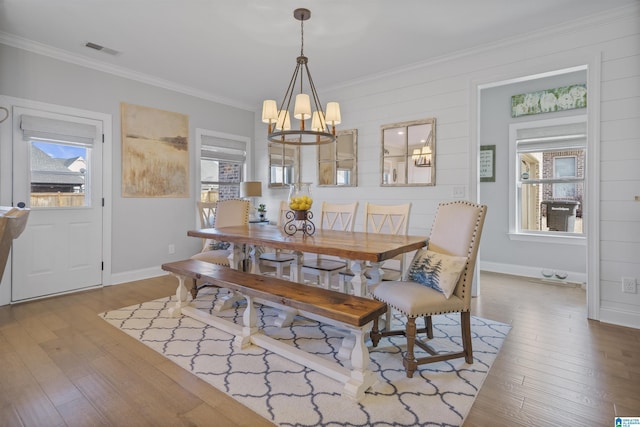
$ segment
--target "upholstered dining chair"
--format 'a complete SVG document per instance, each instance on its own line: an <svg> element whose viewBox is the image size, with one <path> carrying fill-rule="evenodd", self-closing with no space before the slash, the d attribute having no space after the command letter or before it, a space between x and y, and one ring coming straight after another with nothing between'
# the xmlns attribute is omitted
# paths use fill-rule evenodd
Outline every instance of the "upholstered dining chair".
<svg viewBox="0 0 640 427"><path fill-rule="evenodd" d="M321 229L328 230L353 231L355 220L355 214L358 206L358 202L342 204L323 202L321 209L321 217L319 223ZM311 258L304 259L302 270L305 273L318 276L318 285L329 290L332 278L339 271L346 268L348 261L334 257L315 255Z"/></svg>
<svg viewBox="0 0 640 427"><path fill-rule="evenodd" d="M366 203L364 217L364 232L392 234L397 235L406 235L408 231L408 227L411 203L395 205L385 205ZM384 262L380 267L380 280L388 281L395 280L401 280L405 267L405 262L406 254L402 254ZM339 286L342 290L347 288L346 283L350 281L353 276L353 272L348 268L339 272ZM365 273L366 278L371 278L371 273L369 268Z"/></svg>
<svg viewBox="0 0 640 427"><path fill-rule="evenodd" d="M248 200L236 199L226 199L215 202L213 222L211 222L211 207L209 202L198 202L198 206L200 210L201 228L215 228L244 225L248 225L250 203ZM218 242L207 239L204 244L202 251L190 258L220 265L230 266L229 255L231 254L230 245L224 242ZM194 280L194 285L192 289L192 295L195 300L199 289ZM203 284L200 288L207 285Z"/></svg>
<svg viewBox="0 0 640 427"><path fill-rule="evenodd" d="M406 327L401 330L391 330L388 323L381 332L378 327L378 319L374 320L371 336L373 346L377 346L382 336L403 335L407 338L407 349L402 358L407 377L412 377L418 365L422 364L463 357L468 364L473 363L470 319L471 291L479 245L486 213L486 206L464 201L442 202L438 207L428 240L428 246L417 252L409 269L407 280L382 282L372 290L372 297L388 304L388 309L394 309L406 317ZM432 316L447 313L460 313L462 351L439 353L425 341L417 338L417 333L426 333L427 339L433 339ZM416 358L414 346L418 346L430 355ZM424 328L416 329L416 317L424 317Z"/></svg>
<svg viewBox="0 0 640 427"><path fill-rule="evenodd" d="M261 254L259 258L260 265L262 265L275 268L275 276L282 278L284 275L284 269L291 266L295 258L291 252L278 249L276 249L272 252L266 252ZM280 204L277 222L277 226L280 230L287 221L286 214L289 210L287 201L281 201Z"/></svg>

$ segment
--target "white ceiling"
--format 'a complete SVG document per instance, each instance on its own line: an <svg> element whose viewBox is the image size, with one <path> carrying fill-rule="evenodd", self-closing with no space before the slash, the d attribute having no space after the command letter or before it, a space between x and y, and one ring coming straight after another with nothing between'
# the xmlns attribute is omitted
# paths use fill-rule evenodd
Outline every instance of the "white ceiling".
<svg viewBox="0 0 640 427"><path fill-rule="evenodd" d="M590 18L639 1L632 0L255 0L0 0L0 42L59 57L74 62L170 87L210 99L249 109L258 109L262 99L271 98L280 101L292 75L300 49L300 23L293 18L293 10L299 7L309 8L313 14L305 23L305 55L309 57L309 68L322 101L323 88L331 88L488 44L504 41L547 28L557 29L575 20ZM114 56L84 47L88 41L119 51Z"/></svg>

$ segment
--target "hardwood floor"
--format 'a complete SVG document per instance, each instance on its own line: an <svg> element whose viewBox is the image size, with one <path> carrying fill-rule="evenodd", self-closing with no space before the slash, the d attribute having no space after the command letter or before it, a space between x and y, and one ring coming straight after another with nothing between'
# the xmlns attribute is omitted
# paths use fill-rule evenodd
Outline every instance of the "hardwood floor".
<svg viewBox="0 0 640 427"><path fill-rule="evenodd" d="M176 280L169 276L162 277L0 308L0 426L265 426L271 424L224 394L98 318L98 313L169 295L175 291ZM640 331L586 320L585 292L578 288L554 285L498 274L482 273L482 293L473 302L473 314L511 324L512 329L465 422L465 426L613 425L613 416L640 416Z"/></svg>

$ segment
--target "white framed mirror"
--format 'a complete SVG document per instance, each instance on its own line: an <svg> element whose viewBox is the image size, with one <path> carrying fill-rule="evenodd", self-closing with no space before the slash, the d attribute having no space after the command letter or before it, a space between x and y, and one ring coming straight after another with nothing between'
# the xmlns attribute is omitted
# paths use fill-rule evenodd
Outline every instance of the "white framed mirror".
<svg viewBox="0 0 640 427"><path fill-rule="evenodd" d="M382 151L381 156L381 186L435 186L436 148L436 122L434 117L420 120L389 124L381 126Z"/></svg>
<svg viewBox="0 0 640 427"><path fill-rule="evenodd" d="M357 186L357 129L350 129L336 132L336 139L335 143L318 145L318 186Z"/></svg>

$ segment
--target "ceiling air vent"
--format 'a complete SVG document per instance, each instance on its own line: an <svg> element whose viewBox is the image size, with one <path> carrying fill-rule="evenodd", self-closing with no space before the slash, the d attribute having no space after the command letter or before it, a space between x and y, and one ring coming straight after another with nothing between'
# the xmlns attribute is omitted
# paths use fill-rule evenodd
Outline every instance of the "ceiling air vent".
<svg viewBox="0 0 640 427"><path fill-rule="evenodd" d="M90 42L87 42L85 45L86 47L99 51L112 55L117 55L121 52L119 52L113 49L108 48L98 44Z"/></svg>

